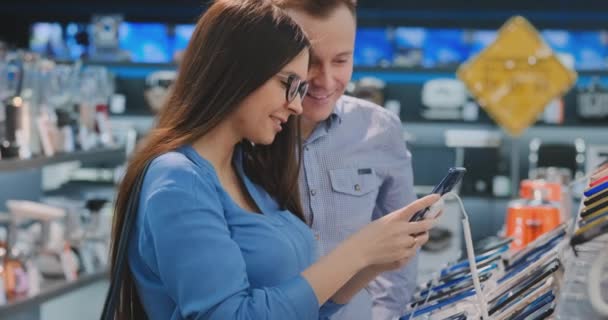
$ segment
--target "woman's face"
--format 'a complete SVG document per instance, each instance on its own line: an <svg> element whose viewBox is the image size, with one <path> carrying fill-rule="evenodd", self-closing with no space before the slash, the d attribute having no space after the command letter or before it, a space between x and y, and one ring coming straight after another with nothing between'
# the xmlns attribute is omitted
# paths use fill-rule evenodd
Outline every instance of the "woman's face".
<svg viewBox="0 0 608 320"><path fill-rule="evenodd" d="M302 102L301 91L305 95L304 88L306 84L301 82L307 80L308 62L309 56L308 49L305 49L281 70L243 100L231 118L233 128L243 138L257 144L268 145L272 143L290 116L302 114ZM291 84L291 93L292 101L288 101L289 84Z"/></svg>

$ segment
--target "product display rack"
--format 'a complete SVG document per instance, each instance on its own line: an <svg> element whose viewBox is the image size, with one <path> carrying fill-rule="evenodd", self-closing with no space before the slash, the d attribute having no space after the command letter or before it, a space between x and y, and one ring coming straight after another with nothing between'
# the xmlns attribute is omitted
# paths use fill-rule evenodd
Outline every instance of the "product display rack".
<svg viewBox="0 0 608 320"><path fill-rule="evenodd" d="M88 163L93 162L98 163L109 162L113 162L117 159L124 158L125 154L124 148L100 148L86 151L78 151L58 154L51 157L37 156L30 159L0 159L0 172L19 171L19 170L36 169L48 165L72 161L79 161L83 163Z"/></svg>
<svg viewBox="0 0 608 320"><path fill-rule="evenodd" d="M41 289L40 293L34 296L30 297L17 298L17 299L0 306L0 319L14 319L19 316L29 315L33 313L38 313L40 306L44 303L61 296L78 290L100 281L108 279L108 274L106 270L87 275L83 275L75 281L67 282L63 279L59 280L44 280L41 285Z"/></svg>

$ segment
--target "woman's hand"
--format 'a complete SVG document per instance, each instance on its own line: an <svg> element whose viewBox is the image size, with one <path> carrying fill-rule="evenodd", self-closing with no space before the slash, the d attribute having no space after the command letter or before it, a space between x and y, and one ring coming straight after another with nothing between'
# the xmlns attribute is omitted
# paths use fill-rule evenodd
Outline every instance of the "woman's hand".
<svg viewBox="0 0 608 320"><path fill-rule="evenodd" d="M375 273L379 274L388 271L400 269L409 263L417 252L414 252L413 255L403 259L387 263L381 264L376 264L369 267L373 269ZM416 240L416 246L415 251L421 248L429 239L429 233L425 231L425 233L415 236Z"/></svg>
<svg viewBox="0 0 608 320"><path fill-rule="evenodd" d="M387 270L397 268L407 263L416 253L418 248L428 241L428 231L435 225L436 219L430 219L414 222L409 221L412 216L418 211L428 207L440 199L439 195L429 195L414 202L403 208L386 215L364 227L358 232L351 236L347 241L351 251L359 256L360 261L362 268L373 266Z"/></svg>
<svg viewBox="0 0 608 320"><path fill-rule="evenodd" d="M341 303L346 303L372 280L383 270L392 269L406 264L416 253L418 248L428 240L428 230L434 226L435 218L417 222L408 222L417 211L430 206L439 199L439 195L430 195L414 202L406 207L395 211L369 224L343 242L337 247L314 264L302 272L302 276L307 279L313 288L320 304L332 297L334 302Z"/></svg>

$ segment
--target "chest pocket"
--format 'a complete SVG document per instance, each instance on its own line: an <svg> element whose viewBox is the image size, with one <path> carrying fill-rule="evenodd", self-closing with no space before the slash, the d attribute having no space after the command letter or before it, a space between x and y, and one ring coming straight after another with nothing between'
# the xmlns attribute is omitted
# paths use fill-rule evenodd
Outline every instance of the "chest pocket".
<svg viewBox="0 0 608 320"><path fill-rule="evenodd" d="M344 168L340 169L329 170L332 189L336 192L354 196L363 196L377 190L379 186L379 182L374 169L369 168L365 169L349 168Z"/></svg>
<svg viewBox="0 0 608 320"><path fill-rule="evenodd" d="M334 192L333 212L336 225L340 226L339 232L345 233L342 236L347 236L358 230L370 222L378 194L380 180L373 169L346 168L329 170L331 185Z"/></svg>

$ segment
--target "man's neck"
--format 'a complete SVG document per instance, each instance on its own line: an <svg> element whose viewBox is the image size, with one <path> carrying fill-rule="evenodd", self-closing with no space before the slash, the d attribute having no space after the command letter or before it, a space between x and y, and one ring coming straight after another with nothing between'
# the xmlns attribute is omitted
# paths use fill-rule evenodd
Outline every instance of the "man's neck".
<svg viewBox="0 0 608 320"><path fill-rule="evenodd" d="M306 118L302 117L301 120L301 130L302 138L303 140L307 140L312 134L319 122L315 122L307 120Z"/></svg>

